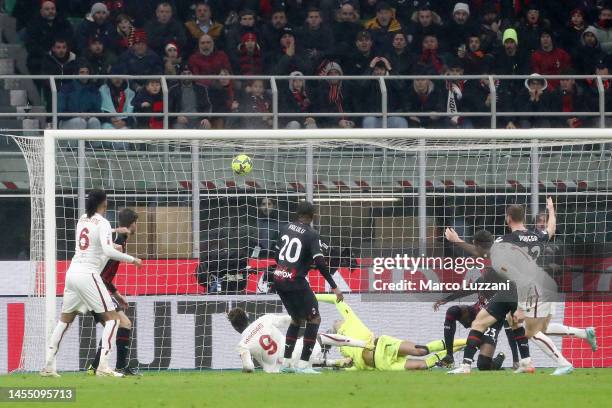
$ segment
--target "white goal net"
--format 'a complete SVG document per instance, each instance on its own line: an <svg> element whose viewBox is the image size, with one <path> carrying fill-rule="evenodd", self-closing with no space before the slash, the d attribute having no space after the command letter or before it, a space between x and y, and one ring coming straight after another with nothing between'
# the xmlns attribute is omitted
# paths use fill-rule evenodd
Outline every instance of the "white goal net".
<svg viewBox="0 0 612 408"><path fill-rule="evenodd" d="M566 131L543 130L523 131L365 130L343 131L105 131L46 131L47 152L42 138L15 137L27 160L32 200L30 296L26 299L21 370L40 370L44 360L44 342L60 311L65 273L75 249L75 225L83 210L86 191L102 187L109 195L108 219L115 228L119 210L130 207L138 214L137 233L128 239L127 252L145 260L142 270L122 264L113 284L131 302L127 313L133 324L129 363L142 369L227 369L241 367L236 347L240 337L225 318L228 310L239 305L254 319L266 313L282 313L284 308L267 281L274 264L273 248L280 226L292 220L299 200L314 201L319 215L314 226L329 246L328 263L347 301L376 335L386 334L422 343L443 337L444 308L434 313L431 304L445 294L377 291L373 282L432 280L438 282L474 281L481 271L471 267L462 273L446 268L421 268L415 273L391 267L374 274L375 260L399 255L455 258L467 255L444 239L444 229L449 226L470 243L476 231L486 229L496 236L504 234L504 211L508 204L525 205L530 226L538 228L537 215L545 209L546 196L552 196L557 210L557 238L546 249L548 270L561 288L553 321L579 327L593 326L598 333L599 351L593 352L581 339L555 337L558 347L576 367L612 367L612 305L610 296L612 253L612 203L610 152L612 134L603 130ZM63 340L58 360L58 370L83 370L92 362L102 330L89 315L81 315ZM252 172L241 177L232 172L231 159L241 153L249 155L254 164ZM323 332L339 317L332 305L321 305ZM317 293L330 290L319 273L310 272L310 284ZM534 350L536 365L549 366L551 362ZM501 335L498 348L510 355L505 338ZM457 302L474 303L474 296ZM459 327L457 338L468 333Z"/></svg>

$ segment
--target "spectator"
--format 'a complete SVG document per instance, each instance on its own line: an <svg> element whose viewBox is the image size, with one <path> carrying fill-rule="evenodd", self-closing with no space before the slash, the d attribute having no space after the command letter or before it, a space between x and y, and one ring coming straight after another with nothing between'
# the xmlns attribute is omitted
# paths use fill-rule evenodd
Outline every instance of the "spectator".
<svg viewBox="0 0 612 408"><path fill-rule="evenodd" d="M503 36L503 50L497 54L494 60L494 73L501 75L526 75L529 71L529 61L525 53L519 46L517 33L515 29L509 28L504 31ZM521 83L521 88L524 86Z"/></svg>
<svg viewBox="0 0 612 408"><path fill-rule="evenodd" d="M258 240L257 246L260 247L259 257L262 258L274 256L274 247L278 239L280 227L275 201L270 198L263 198L259 204L257 220Z"/></svg>
<svg viewBox="0 0 612 408"><path fill-rule="evenodd" d="M284 29L288 27L287 22L287 17L284 9L280 8L274 10L271 16L270 22L263 27L262 32L262 43L264 52L268 52L270 50L275 50L277 47L281 36L285 33Z"/></svg>
<svg viewBox="0 0 612 408"><path fill-rule="evenodd" d="M163 96L161 90L161 83L159 79L148 79L146 82L144 87L137 91L133 100L134 112L139 113L163 113ZM137 117L137 121L140 128L147 129L163 129L163 118L160 116Z"/></svg>
<svg viewBox="0 0 612 408"><path fill-rule="evenodd" d="M257 113L261 114L272 113L272 104L270 98L265 93L264 84L262 80L252 80L247 87L245 99L241 105L243 108L242 112L247 113ZM270 129L272 126L272 115L267 116L250 116L242 118L242 128L249 129Z"/></svg>
<svg viewBox="0 0 612 408"><path fill-rule="evenodd" d="M129 75L154 75L161 74L163 71L162 59L153 51L148 47L147 38L147 34L142 30L136 30L134 33L134 42L131 48L123 53L119 58L117 64L121 67L120 72Z"/></svg>
<svg viewBox="0 0 612 408"><path fill-rule="evenodd" d="M156 18L147 22L144 28L147 34L150 47L159 55L164 54L164 48L167 43L174 42L181 49L186 49L187 43L187 39L183 25L173 18L173 10L171 5L166 2L160 2L156 8Z"/></svg>
<svg viewBox="0 0 612 408"><path fill-rule="evenodd" d="M369 68L369 63L374 56L372 51L373 45L371 34L367 31L363 30L356 35L355 44L356 52L354 51L350 53L345 63L346 67L346 75L363 75Z"/></svg>
<svg viewBox="0 0 612 408"><path fill-rule="evenodd" d="M551 92L551 111L556 112L585 112L589 111L588 97L583 87L576 83L575 79L569 78L564 78L559 81L559 86ZM562 116L557 121L561 127L573 128L592 127L592 118L589 117L583 118L576 116ZM566 69L560 74L571 76L577 74L571 69Z"/></svg>
<svg viewBox="0 0 612 408"><path fill-rule="evenodd" d="M303 74L298 71L294 71L289 75L295 79L289 79L287 87L283 87L283 91L280 106L281 113L307 113L312 112L312 104L310 98L310 93L306 86L306 82L300 78ZM298 129L302 127L310 129L317 128L315 119L312 117L287 118L282 120L282 125L287 128Z"/></svg>
<svg viewBox="0 0 612 408"><path fill-rule="evenodd" d="M540 38L541 47L531 55L531 68L533 72L543 75L558 75L563 70L571 67L571 59L568 53L564 50L555 46L552 36L552 32L548 30L542 30ZM551 91L555 89L559 84L559 80L549 80L548 85Z"/></svg>
<svg viewBox="0 0 612 408"><path fill-rule="evenodd" d="M466 117L462 117L458 114L464 110L464 103L463 99L466 80L460 79L453 79L449 80L446 80L447 97L446 112L454 115L445 117L447 128L473 128L473 123L471 119ZM458 58L451 58L445 71L445 75L460 76L464 75L464 69L461 62Z"/></svg>
<svg viewBox="0 0 612 408"><path fill-rule="evenodd" d="M540 48L540 39L542 31L549 28L550 25L548 21L541 18L539 4L535 1L530 1L526 8L526 16L524 21L518 26L517 33L521 41L522 47L527 53L531 53Z"/></svg>
<svg viewBox="0 0 612 408"><path fill-rule="evenodd" d="M407 90L406 103L406 108L407 112L416 113L421 113L442 112L444 109L443 98L440 88L436 86L432 80L428 79L415 79ZM410 116L408 119L410 127L433 128L440 127L440 116ZM434 71L421 66L416 69L415 75L437 75Z"/></svg>
<svg viewBox="0 0 612 408"><path fill-rule="evenodd" d="M612 54L612 5L606 3L601 9L599 13L599 18L596 24L593 25L599 43L603 51L607 54Z"/></svg>
<svg viewBox="0 0 612 408"><path fill-rule="evenodd" d="M478 80L473 80L467 81L465 88L463 101L465 110L469 112L480 113L490 112L493 101L491 93L491 82L486 78ZM496 91L495 96L496 106L498 111L508 111L511 103L512 105L512 94L509 94L509 87L500 87L500 81L495 79L493 85ZM471 117L473 123L475 128L491 128L491 120L490 116ZM515 124L507 117L500 117L497 121L497 126L504 128L514 128ZM481 73L488 74L489 70L485 68Z"/></svg>
<svg viewBox="0 0 612 408"><path fill-rule="evenodd" d="M229 69L221 69L219 72L219 79L212 82L209 88L209 94L212 104L212 110L216 113L235 113L239 111L240 107L240 96L239 83L224 77L230 75ZM238 127L238 118L234 117L216 117L211 120L214 129L229 129Z"/></svg>
<svg viewBox="0 0 612 408"><path fill-rule="evenodd" d="M260 33L256 25L256 14L250 10L241 10L239 16L239 24L228 28L225 38L225 48L231 53L236 50L240 43L243 35L248 32L251 33L255 33L260 40L261 38ZM259 45L262 46L261 40Z"/></svg>
<svg viewBox="0 0 612 408"><path fill-rule="evenodd" d="M39 14L30 20L25 30L25 47L28 53L27 58L27 64L30 74L37 74L41 73L41 65L46 53L50 50L55 39L62 38L66 40L70 46L73 41L73 32L71 24L64 18L57 14L56 4L52 1L41 1Z"/></svg>
<svg viewBox="0 0 612 408"><path fill-rule="evenodd" d="M507 26L500 16L494 3L488 3L483 7L482 22L480 26L480 33L481 49L485 52L491 54L498 50L502 42L503 32L504 31L503 27Z"/></svg>
<svg viewBox="0 0 612 408"><path fill-rule="evenodd" d="M405 111L405 99L403 90L399 85L404 82L394 81L386 81L387 93L387 107L389 114L387 118L387 128L408 128L408 123L406 118L399 116L393 116L390 114ZM374 111L382 112L380 83L378 81L368 80L362 88L361 93L358 99L361 106L359 110L363 112ZM369 63L370 72L367 74L375 76L388 76L392 70L392 67L387 59L383 57L376 57ZM382 117L372 116L367 116L363 118L362 124L363 128L383 128L383 123Z"/></svg>
<svg viewBox="0 0 612 408"><path fill-rule="evenodd" d="M519 122L521 128L547 128L551 127L551 122L548 117L542 116L538 116L537 113L547 112L551 112L551 100L549 92L546 91L548 86L547 80L543 78L538 74L532 74L524 83L525 89L517 96L515 106L521 111L528 112L532 112L536 115L529 117L520 117Z"/></svg>
<svg viewBox="0 0 612 408"><path fill-rule="evenodd" d="M332 26L332 29L335 42L335 46L334 53L335 57L345 60L353 49L356 36L358 32L362 30L361 25L357 23L358 20L357 13L354 6L349 2L344 2L337 11L335 20Z"/></svg>
<svg viewBox="0 0 612 408"><path fill-rule="evenodd" d="M429 3L425 3L417 11L413 13L411 20L414 24L412 36L412 42L415 52L420 54L422 51L422 45L425 37L431 35L438 39L443 37L443 29L441 23L441 19L438 14L431 10Z"/></svg>
<svg viewBox="0 0 612 408"><path fill-rule="evenodd" d="M478 32L478 27L474 24L470 18L470 12L468 4L459 2L455 4L452 15L452 19L446 26L445 33L444 48L448 50L452 53L455 53L460 46L465 46L465 39L472 33Z"/></svg>
<svg viewBox="0 0 612 408"><path fill-rule="evenodd" d="M329 58L334 48L334 39L332 30L326 25L322 25L321 11L317 8L312 7L308 9L305 26L297 33L298 40L305 52L307 57L310 61L312 66L318 66L323 59Z"/></svg>
<svg viewBox="0 0 612 408"><path fill-rule="evenodd" d="M164 48L164 52L165 54L163 59L164 63L164 71L165 75L179 75L181 71L182 63L182 58L179 53L179 49L176 43L170 41Z"/></svg>
<svg viewBox="0 0 612 408"><path fill-rule="evenodd" d="M591 26L582 32L581 44L578 48L574 49L572 54L572 58L575 62L576 69L581 73L594 73L596 64L599 60L604 59L606 54L602 51L595 33L595 29Z"/></svg>
<svg viewBox="0 0 612 408"><path fill-rule="evenodd" d="M169 90L169 112L176 113L202 113L204 114L212 112L212 106L207 88L195 84L193 80L188 77L193 74L186 66L179 74L185 76L185 79L173 82L172 86ZM209 129L212 127L210 119L205 117L183 116L178 116L174 122L173 129Z"/></svg>
<svg viewBox="0 0 612 408"><path fill-rule="evenodd" d="M574 9L571 13L569 22L563 31L560 43L562 47L569 51L573 57L573 52L577 50L580 46L582 41L582 36L587 26L585 20L584 10L580 9Z"/></svg>
<svg viewBox="0 0 612 408"><path fill-rule="evenodd" d="M97 86L89 79L84 78L82 79L68 81L59 89L58 96L58 112L63 113L96 113L100 112L101 101L99 92ZM98 118L90 116L78 116L70 118L62 117L60 121L60 129L100 129L101 124ZM78 66L78 75L90 75L90 70L86 62L82 61Z"/></svg>
<svg viewBox="0 0 612 408"><path fill-rule="evenodd" d="M408 49L408 43L407 38L404 32L397 32L393 34L392 43L392 48L386 57L392 67L393 67L394 75L410 75L413 69L414 55L411 54Z"/></svg>
<svg viewBox="0 0 612 408"><path fill-rule="evenodd" d="M191 55L188 61L189 68L194 75L216 75L223 69L230 71L231 68L229 60L225 52L215 49L214 41L210 35L206 34L201 36L198 42L198 50ZM197 85L208 86L211 84L211 80L197 80Z"/></svg>
<svg viewBox="0 0 612 408"><path fill-rule="evenodd" d="M260 46L257 41L257 35L253 32L245 32L243 35L240 43L237 48L237 53L231 53L234 56L232 65L234 72L239 73L242 75L261 75L263 72L263 59Z"/></svg>
<svg viewBox="0 0 612 408"><path fill-rule="evenodd" d="M310 61L304 54L301 48L296 43L296 39L293 30L289 27L284 27L284 32L280 39L276 54L270 54L270 58L267 62L267 71L276 75L287 75L291 72L298 71L310 73L311 69Z"/></svg>
<svg viewBox="0 0 612 408"><path fill-rule="evenodd" d="M599 93L597 81L596 79L586 79L587 90L589 97L589 111L595 112L599 112ZM602 78L602 82L604 95L604 108L606 112L612 110L612 80L606 78ZM595 65L595 71L593 72L595 75L606 76L610 75L608 65L604 59L600 59ZM612 117L605 117L605 124L606 128L612 127ZM599 126L599 122L593 125Z"/></svg>
<svg viewBox="0 0 612 408"><path fill-rule="evenodd" d="M376 4L376 16L364 23L364 28L371 33L374 46L378 51L389 51L393 35L395 32L402 31L402 27L399 21L394 16L393 11L388 3L381 1Z"/></svg>
<svg viewBox="0 0 612 408"><path fill-rule="evenodd" d="M125 14L121 14L117 16L116 20L117 41L115 47L118 53L121 53L129 49L133 46L134 42L134 38L135 30L132 18Z"/></svg>
<svg viewBox="0 0 612 408"><path fill-rule="evenodd" d="M86 49L89 39L93 37L97 37L101 39L106 49L112 49L117 43L118 38L117 31L113 23L110 21L108 7L103 3L99 2L93 4L89 14L79 25L76 31L76 46L79 51Z"/></svg>
<svg viewBox="0 0 612 408"><path fill-rule="evenodd" d="M81 59L86 61L91 70L91 75L107 75L110 71L111 67L116 63L117 59L114 53L105 49L103 41L98 37L93 37L89 39L87 49L84 51ZM96 85L100 85L100 82L96 81Z"/></svg>
<svg viewBox="0 0 612 408"><path fill-rule="evenodd" d="M458 49L457 56L462 60L462 64L464 67L464 71L466 75L477 75L482 73L483 67L490 65L493 61L493 57L489 54L485 53L481 48L481 41L478 33L474 33L467 36L468 42L467 47L461 47Z"/></svg>
<svg viewBox="0 0 612 408"><path fill-rule="evenodd" d="M135 95L134 91L129 87L129 83L125 80L121 78L113 78L106 81L106 84L102 85L99 90L101 101L101 112L118 114L118 116L108 117L103 118L102 128L107 129L128 129L133 127L135 123L134 118L128 115L134 111L133 102ZM117 74L117 71L113 69L110 74Z"/></svg>
<svg viewBox="0 0 612 408"><path fill-rule="evenodd" d="M185 23L185 25L190 37L189 49L195 49L197 46L199 38L204 34L209 34L218 45L221 42L224 29L224 25L212 19L212 15L211 6L205 1L198 1L195 5L195 18Z"/></svg>
<svg viewBox="0 0 612 408"><path fill-rule="evenodd" d="M338 79L324 80L318 87L314 105L316 112L337 113L337 117L321 117L319 120L321 128L339 127L340 128L351 128L355 127L355 123L348 118L345 113L353 111L353 104L355 101L349 87L344 85L342 80ZM318 74L324 76L339 76L343 75L342 67L336 62L328 61L323 63Z"/></svg>
<svg viewBox="0 0 612 408"><path fill-rule="evenodd" d="M445 62L448 58L443 54L439 52L439 45L437 37L432 34L428 34L423 38L421 54L417 57L417 64L433 71L437 75L442 75L445 64Z"/></svg>
<svg viewBox="0 0 612 408"><path fill-rule="evenodd" d="M78 73L78 68L76 58L76 54L70 51L67 40L59 38L54 40L51 49L45 57L43 58L41 68L41 74L46 75L60 76L67 75L74 75ZM57 81L58 88L62 86L65 80L59 79Z"/></svg>

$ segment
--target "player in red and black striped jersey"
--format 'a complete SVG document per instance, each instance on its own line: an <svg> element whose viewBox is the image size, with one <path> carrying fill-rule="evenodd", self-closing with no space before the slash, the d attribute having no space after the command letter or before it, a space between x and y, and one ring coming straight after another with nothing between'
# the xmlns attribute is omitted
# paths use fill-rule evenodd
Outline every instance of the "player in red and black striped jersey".
<svg viewBox="0 0 612 408"><path fill-rule="evenodd" d="M447 349L447 355L441 360L439 365L446 367L452 367L454 362L452 353L457 320L465 328L470 328L472 323L481 309L486 307L493 298L494 302L498 291L491 290L478 292L474 290L462 290L451 294L436 302L433 307L436 312L441 305L473 294L478 293L478 299L473 305L460 305L452 306L447 309L444 325L444 338ZM518 366L519 356L516 342L510 325L504 319L485 332L478 359L478 369L483 370L496 370L501 368L505 356L501 352L494 360L492 357L496 347L497 339L502 325L503 325L512 353L514 365ZM473 245L465 243L451 227L445 231L446 238L451 242L460 246L474 256L485 256L493 243L493 236L486 230L477 231L474 236ZM492 268L486 267L483 274L476 282L484 282L497 283L506 282Z"/></svg>
<svg viewBox="0 0 612 408"><path fill-rule="evenodd" d="M138 375L134 370L127 365L127 358L131 335L132 323L126 314L126 311L129 306L127 299L120 293L114 285L113 281L118 271L120 261L109 260L105 266L101 273L101 278L117 305L116 309L120 317L119 328L117 331L116 342L117 352L116 371L126 375ZM119 228L116 229L116 236L114 242L115 247L125 253L128 238L135 233L138 216L132 209L124 208L119 212L118 216ZM91 368L95 371L99 361L101 350L99 345L96 356Z"/></svg>

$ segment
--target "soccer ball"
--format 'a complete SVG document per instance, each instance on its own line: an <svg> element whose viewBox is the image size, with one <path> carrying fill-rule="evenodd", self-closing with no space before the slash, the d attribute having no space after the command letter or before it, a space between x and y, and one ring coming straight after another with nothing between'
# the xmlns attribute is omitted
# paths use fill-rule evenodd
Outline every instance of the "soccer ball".
<svg viewBox="0 0 612 408"><path fill-rule="evenodd" d="M233 172L237 175L243 176L248 174L252 171L253 163L251 159L247 154L241 154L234 157L232 161L232 168Z"/></svg>

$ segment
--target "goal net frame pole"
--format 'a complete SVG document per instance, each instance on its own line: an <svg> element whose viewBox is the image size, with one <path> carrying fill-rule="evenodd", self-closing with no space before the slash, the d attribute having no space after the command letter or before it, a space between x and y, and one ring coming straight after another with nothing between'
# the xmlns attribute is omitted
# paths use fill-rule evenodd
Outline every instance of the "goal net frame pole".
<svg viewBox="0 0 612 408"><path fill-rule="evenodd" d="M394 139L413 139L421 142L411 148L416 151L420 151L419 166L426 165L426 151L436 147L426 145L426 141L478 139L494 141L523 139L532 141L559 140L593 140L612 141L612 130L603 128L570 129L433 129L407 128L407 129L330 129L305 130L282 129L214 130L147 130L141 129L119 130L67 130L49 129L44 131L44 250L45 314L45 334L48 341L56 321L56 216L55 212L56 186L56 144L57 140L78 141L81 146L84 141L145 140L155 141L188 140L193 141L192 146L197 146L196 140L214 139L243 140L257 139L268 140L294 140L298 141L319 140L369 140L389 138ZM198 192L194 191L192 202L195 211L199 209ZM192 171L194 187L199 183L199 176L197 171ZM193 165L198 166L198 150L192 152ZM537 146L533 145L531 155L537 157ZM311 180L313 176L311 168L306 177ZM531 173L537 173L537 162ZM83 169L76 169L82 178ZM312 191L308 191L308 197L312 199ZM193 251L195 256L198 249L195 245ZM424 195L425 190L421 188L420 195ZM199 227L194 229L194 234L199 232ZM538 188L537 182L531 186ZM312 166L312 158L308 161ZM80 159L79 166L84 162ZM419 214L420 218L426 214Z"/></svg>

